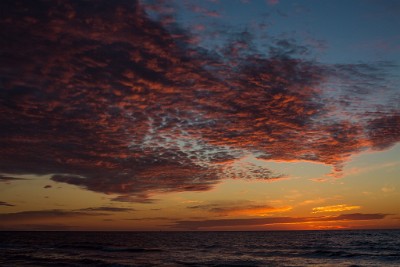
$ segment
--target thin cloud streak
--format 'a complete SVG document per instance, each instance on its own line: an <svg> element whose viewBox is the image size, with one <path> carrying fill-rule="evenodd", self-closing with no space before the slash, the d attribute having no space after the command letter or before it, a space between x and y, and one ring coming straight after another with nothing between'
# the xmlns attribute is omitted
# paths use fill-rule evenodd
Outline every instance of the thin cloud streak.
<svg viewBox="0 0 400 267"><path fill-rule="evenodd" d="M0 206L6 206L10 207L15 206L15 205L2 201L0 201Z"/></svg>
<svg viewBox="0 0 400 267"><path fill-rule="evenodd" d="M14 223L22 221L44 220L51 219L70 218L90 216L101 216L110 215L114 213L121 212L130 212L135 210L131 208L114 207L108 206L103 206L101 207L92 207L75 210L64 210L60 209L44 210L22 211L21 212L5 213L0 214L0 218L1 222L14 222Z"/></svg>
<svg viewBox="0 0 400 267"><path fill-rule="evenodd" d="M108 212L125 212L134 211L134 209L132 208L113 207L108 206L104 206L100 207L93 207L81 209L78 211L86 211L90 212L94 211L95 212L99 211Z"/></svg>
<svg viewBox="0 0 400 267"><path fill-rule="evenodd" d="M340 205L336 205L326 206L316 207L312 209L312 213L331 212L336 212L354 210L362 208L360 207L362 206L357 206L353 205L353 206L345 204L338 204Z"/></svg>
<svg viewBox="0 0 400 267"><path fill-rule="evenodd" d="M223 219L209 220L187 221L177 221L172 225L170 226L171 228L188 229L194 230L199 229L217 227L244 226L264 225L283 224L291 224L313 222L326 222L349 221L358 221L379 220L383 219L390 214L383 214L379 213L373 214L366 214L356 213L354 214L344 214L336 216L307 217L274 217L262 218L240 219Z"/></svg>
<svg viewBox="0 0 400 267"><path fill-rule="evenodd" d="M267 214L284 212L288 211L293 208L289 206L281 207L273 207L269 205L252 204L251 201L236 201L238 202L224 203L225 202L217 203L212 203L199 205L189 206L186 208L194 210L204 210L222 216L235 216L240 215L259 216L263 216Z"/></svg>
<svg viewBox="0 0 400 267"><path fill-rule="evenodd" d="M12 225L2 226L0 223L0 230L11 231L67 231L74 230L78 229L78 227L70 225L58 224L24 224Z"/></svg>
<svg viewBox="0 0 400 267"><path fill-rule="evenodd" d="M18 181L23 180L27 180L29 179L19 178L13 177L0 175L0 182L7 182Z"/></svg>
<svg viewBox="0 0 400 267"><path fill-rule="evenodd" d="M16 222L25 221L45 220L52 219L69 218L85 216L94 216L107 215L104 213L85 212L81 211L72 211L66 210L54 209L52 210L44 210L30 211L26 211L11 213L4 213L0 214L0 219L2 223L7 222Z"/></svg>

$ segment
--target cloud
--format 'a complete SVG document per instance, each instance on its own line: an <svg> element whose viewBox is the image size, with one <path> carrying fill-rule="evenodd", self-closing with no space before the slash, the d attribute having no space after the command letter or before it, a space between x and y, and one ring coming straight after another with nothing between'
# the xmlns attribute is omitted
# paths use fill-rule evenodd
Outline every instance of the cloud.
<svg viewBox="0 0 400 267"><path fill-rule="evenodd" d="M248 201L237 201L239 202L234 202L224 203L226 202L205 204L192 206L188 206L187 208L192 209L205 210L209 212L224 216L233 215L240 215L259 216L263 216L270 213L284 212L293 209L290 207L274 207L267 205L252 204L252 202Z"/></svg>
<svg viewBox="0 0 400 267"><path fill-rule="evenodd" d="M353 210L362 208L359 206L352 206L345 204L342 204L338 205L326 206L316 207L312 209L312 213L329 212L336 212Z"/></svg>
<svg viewBox="0 0 400 267"><path fill-rule="evenodd" d="M43 188L45 189L52 188L52 186L50 185L45 185Z"/></svg>
<svg viewBox="0 0 400 267"><path fill-rule="evenodd" d="M326 222L347 221L351 221L378 220L383 219L389 214L363 214L358 213L354 214L346 214L335 216L307 217L273 217L261 218L239 219L224 219L208 220L186 221L177 221L171 226L172 228L191 229L196 229L218 227L240 226L261 225L284 224L291 224L311 222Z"/></svg>
<svg viewBox="0 0 400 267"><path fill-rule="evenodd" d="M4 213L0 214L0 222L15 222L27 220L29 221L38 220L42 220L55 219L75 217L88 216L92 216L107 215L103 213L86 212L82 211L74 211L54 209L52 210L44 210L30 211L26 211L11 213Z"/></svg>
<svg viewBox="0 0 400 267"><path fill-rule="evenodd" d="M91 216L105 216L113 214L111 213L124 212L130 212L135 210L132 208L128 208L105 206L101 206L99 207L93 207L85 208L74 210L64 210L60 209L42 210L26 211L10 213L4 213L0 214L0 221L6 223L12 222L13 223L17 223L23 221L42 221L47 220L69 218L73 218ZM0 206L3 203L8 204L4 202L0 202ZM7 204L11 206L13 205Z"/></svg>
<svg viewBox="0 0 400 267"><path fill-rule="evenodd" d="M11 206L9 207L14 206L15 206L15 205L2 201L0 201L0 206Z"/></svg>
<svg viewBox="0 0 400 267"><path fill-rule="evenodd" d="M2 89L0 93L0 172L14 175L31 174L52 176L53 181L75 185L88 190L109 194L116 194L115 201L152 202L148 197L160 193L209 190L224 178L275 179L285 177L268 169L250 164L234 167L244 157L251 153L259 159L290 161L306 160L332 165L336 172L340 172L345 161L353 154L369 148L386 149L399 141L399 124L398 93L387 85L388 73L398 67L385 63L326 65L307 59L311 49L291 39L271 38L270 43L265 43L266 52L258 52L254 33L250 27L247 31L220 31L220 47L197 46L193 40L200 37L200 43L204 44L206 33L197 36L178 24L155 20L138 1L76 1L56 2L43 0L34 2L18 1L1 1L1 8L8 11L0 20L0 38L4 41L1 47L0 80ZM193 7L195 12L206 14L210 11ZM163 10L169 16L173 16L175 10Z"/></svg>
<svg viewBox="0 0 400 267"><path fill-rule="evenodd" d="M151 198L147 195L139 194L135 194L134 196L130 195L120 195L111 199L112 201L125 202L133 202L145 204L151 204L157 201L157 199L153 199Z"/></svg>
<svg viewBox="0 0 400 267"><path fill-rule="evenodd" d="M383 116L378 118L376 118L370 121L368 127L368 133L371 140L374 148L382 150L391 147L395 143L400 142L400 111L392 114Z"/></svg>
<svg viewBox="0 0 400 267"><path fill-rule="evenodd" d="M101 207L93 207L81 209L78 211L85 211L92 212L90 211L98 212L96 211L113 212L119 212L134 211L134 209L130 208L112 207L108 206L105 206Z"/></svg>
<svg viewBox="0 0 400 267"><path fill-rule="evenodd" d="M393 192L397 189L393 186L385 186L381 188L381 191L385 193L388 193Z"/></svg>
<svg viewBox="0 0 400 267"><path fill-rule="evenodd" d="M300 206L309 205L319 204L324 202L328 199L323 198L319 198L317 199L311 199L305 200L297 204L298 205Z"/></svg>
<svg viewBox="0 0 400 267"><path fill-rule="evenodd" d="M0 182L8 182L13 181L24 180L28 180L24 178L19 178L7 176L4 176L0 174Z"/></svg>
<svg viewBox="0 0 400 267"><path fill-rule="evenodd" d="M330 221L332 218L336 220L376 220L383 219L387 216L392 214L383 214L379 213L375 214L369 214L355 213L353 214L344 214L334 217L328 218L330 217L328 217L323 220L328 221Z"/></svg>
<svg viewBox="0 0 400 267"><path fill-rule="evenodd" d="M61 231L76 230L77 228L76 226L60 224L20 224L16 225L10 225L4 226L0 225L0 230L13 231L27 231Z"/></svg>
<svg viewBox="0 0 400 267"><path fill-rule="evenodd" d="M400 162L396 161L389 161L384 163L378 164L369 164L369 165L362 168L358 167L354 167L347 170L346 171L347 175L358 175L364 173L369 173L383 169L387 169L392 168L399 166L400 166Z"/></svg>
<svg viewBox="0 0 400 267"><path fill-rule="evenodd" d="M200 14L201 16L208 17L220 17L221 15L218 11L214 10L210 10L200 5L191 3L190 2L186 2L187 8L191 10L192 12Z"/></svg>
<svg viewBox="0 0 400 267"><path fill-rule="evenodd" d="M169 220L173 221L171 220L177 220L176 218L164 217L148 217L146 218L136 218L124 219L127 220L140 221L153 220L158 221Z"/></svg>

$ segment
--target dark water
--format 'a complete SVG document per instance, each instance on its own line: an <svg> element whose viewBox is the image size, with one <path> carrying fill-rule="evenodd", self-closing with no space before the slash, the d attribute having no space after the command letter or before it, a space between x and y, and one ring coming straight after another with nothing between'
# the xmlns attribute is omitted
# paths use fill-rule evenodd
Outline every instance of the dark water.
<svg viewBox="0 0 400 267"><path fill-rule="evenodd" d="M387 230L383 231L299 231L277 232L0 232L0 266L6 266L221 266L335 266L400 266L400 230Z"/></svg>

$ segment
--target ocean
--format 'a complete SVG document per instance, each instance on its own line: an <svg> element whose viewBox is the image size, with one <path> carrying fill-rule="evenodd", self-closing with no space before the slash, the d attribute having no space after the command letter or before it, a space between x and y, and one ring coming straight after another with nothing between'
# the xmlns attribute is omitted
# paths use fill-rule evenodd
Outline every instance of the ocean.
<svg viewBox="0 0 400 267"><path fill-rule="evenodd" d="M379 266L400 266L400 230L347 230L345 231L277 231L255 232L68 232L0 232L0 266L156 266L213 266L217 267L240 266Z"/></svg>

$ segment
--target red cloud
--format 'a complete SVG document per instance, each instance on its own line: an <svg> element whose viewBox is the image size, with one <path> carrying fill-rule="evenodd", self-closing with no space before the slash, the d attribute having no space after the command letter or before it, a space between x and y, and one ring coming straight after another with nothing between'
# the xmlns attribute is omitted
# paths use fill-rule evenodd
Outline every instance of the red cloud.
<svg viewBox="0 0 400 267"><path fill-rule="evenodd" d="M269 53L263 54L255 49L250 31L226 38L230 43L216 52L197 46L191 41L196 38L177 26L167 28L163 23L151 19L137 1L77 1L65 2L41 1L33 3L22 1L3 1L0 5L7 12L0 20L1 55L0 72L2 90L0 104L0 173L15 174L52 174L54 181L73 184L93 191L120 194L114 200L146 202L148 196L163 192L208 190L225 177L255 177L267 179L281 177L268 170L247 165L246 175L239 175L226 168L226 162L239 159L250 152L260 158L289 161L306 160L333 165L338 172L348 156L368 148L386 148L399 141L398 105L389 103L384 107L363 102L361 97L370 94L370 89L384 81L378 74L391 66L357 65L328 66L302 59L308 49L288 40L275 40L269 46ZM337 101L324 91L324 83L332 78L352 81L344 87L347 97ZM353 99L363 107L355 113L357 119L335 114ZM357 83L367 89L361 90Z"/></svg>

